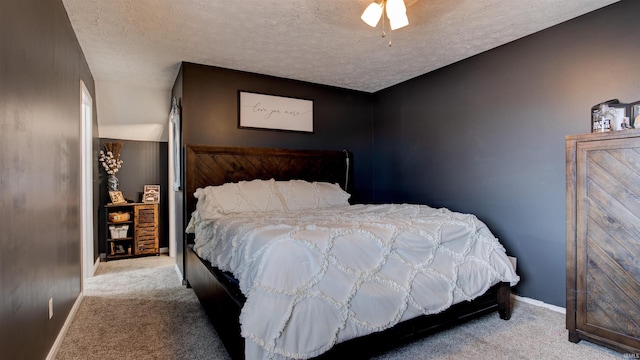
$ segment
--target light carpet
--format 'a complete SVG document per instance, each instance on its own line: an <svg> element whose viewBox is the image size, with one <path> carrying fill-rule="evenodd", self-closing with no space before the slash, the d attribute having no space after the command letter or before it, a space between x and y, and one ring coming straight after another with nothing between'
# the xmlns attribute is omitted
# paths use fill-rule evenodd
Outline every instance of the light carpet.
<svg viewBox="0 0 640 360"><path fill-rule="evenodd" d="M97 273L85 282L84 298L57 353L57 360L80 359L122 360L173 359L230 359L192 290L183 286L176 272L174 259L165 256L129 259L100 263ZM564 321L564 315L545 308L515 301L512 318L508 321L500 320L497 314L491 314L374 357L378 360L423 359L447 360L472 359L476 360L523 359L593 360L602 359L619 359L629 356L583 341L576 345L568 341Z"/></svg>

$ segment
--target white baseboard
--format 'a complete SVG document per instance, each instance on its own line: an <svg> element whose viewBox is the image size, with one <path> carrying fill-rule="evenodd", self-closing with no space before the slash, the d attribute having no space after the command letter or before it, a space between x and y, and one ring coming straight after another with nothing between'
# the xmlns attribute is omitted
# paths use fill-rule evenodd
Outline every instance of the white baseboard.
<svg viewBox="0 0 640 360"><path fill-rule="evenodd" d="M83 293L81 292L76 300L67 317L57 337L46 358L46 360L52 360L56 358L57 353L72 322L76 314L83 299Z"/></svg>
<svg viewBox="0 0 640 360"><path fill-rule="evenodd" d="M98 268L101 261L101 257L99 255L94 264L93 274L92 275L96 273Z"/></svg>
<svg viewBox="0 0 640 360"><path fill-rule="evenodd" d="M159 249L159 253L162 254L169 253L169 248L167 247L162 247ZM106 253L100 253L99 259L103 260L103 262L106 258Z"/></svg>
<svg viewBox="0 0 640 360"><path fill-rule="evenodd" d="M519 301L537 306L546 308L559 313L566 314L566 309L562 307L557 306L545 303L541 301L525 297L517 296L519 295L514 295L517 302L518 301Z"/></svg>
<svg viewBox="0 0 640 360"><path fill-rule="evenodd" d="M181 273L179 268L177 264L175 264L175 268L174 266L177 275L180 281L183 281L184 277L182 273Z"/></svg>

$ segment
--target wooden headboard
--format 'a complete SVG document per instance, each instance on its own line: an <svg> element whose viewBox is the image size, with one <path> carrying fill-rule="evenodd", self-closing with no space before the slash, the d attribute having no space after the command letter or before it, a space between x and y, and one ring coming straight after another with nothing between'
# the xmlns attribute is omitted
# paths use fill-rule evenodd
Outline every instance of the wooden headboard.
<svg viewBox="0 0 640 360"><path fill-rule="evenodd" d="M297 179L311 181L319 181L337 183L346 191L350 191L350 154L346 151L296 150L287 149L186 145L186 152L186 213L188 217L195 208L195 199L193 195L196 189L202 187L246 180L260 179L267 180L272 178L278 181Z"/></svg>

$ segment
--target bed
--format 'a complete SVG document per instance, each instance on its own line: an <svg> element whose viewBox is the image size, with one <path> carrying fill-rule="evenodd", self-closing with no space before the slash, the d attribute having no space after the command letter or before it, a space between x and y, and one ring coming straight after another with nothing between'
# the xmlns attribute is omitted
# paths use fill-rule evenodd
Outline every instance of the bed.
<svg viewBox="0 0 640 360"><path fill-rule="evenodd" d="M491 249L476 251L485 253L495 247L503 250L493 237L476 234L484 225L472 216L424 206L404 204L354 205L340 203L351 186L352 173L350 153L344 151L325 151L204 146L187 145L186 150L186 192L185 213L192 229L200 227L200 239L206 234L216 239L234 229L243 229L245 235L231 234L229 240L214 240L214 245L195 240L193 235L185 236L185 255L184 274L187 285L193 288L232 359L255 358L316 358L321 359L364 358L434 332L495 311L505 320L510 319L510 287L519 280L510 267L485 271L470 270L471 274L487 272L495 284L482 284L458 286L439 302L423 306L416 301L416 292L422 287L409 280L411 289L402 288L405 281L391 278L406 271L391 270L385 275L381 270L394 261L389 256L391 247L385 239L396 239L398 231L392 230L393 236L382 234L389 229L405 228L406 223L418 223L425 227L416 232L428 234L431 223L422 221L422 213L428 213L447 220L447 224L461 222L474 231L473 241ZM348 305L327 295L340 286L318 280L312 284L315 296L309 296L279 288L280 277L270 274L271 263L263 259L267 253L276 259L277 267L286 267L288 258L303 257L303 263L324 264L323 280L328 267L353 282L358 282L358 286L341 293ZM303 239L304 246L298 246L298 234L309 233L309 239L332 238L337 229L360 220L351 219L351 211L372 221L347 234L362 233L378 239L373 249L361 253L386 252L384 260L369 268L364 257L352 260L332 251L330 258L316 246L319 242ZM241 193L240 184L250 191L256 187L270 189L260 206L271 206L281 200L287 211L245 214L234 211L229 215L204 217L203 198L210 198L213 190L223 195L233 189ZM290 195L303 188L314 189L317 194L330 194L318 209L296 208L299 198ZM338 309L337 320L325 327L309 315L324 308ZM275 232L278 242L292 254L282 255L270 241L268 251L255 245L261 241L263 235ZM394 304L395 308L375 304L380 288L397 295L399 299L383 297L383 301ZM336 248L344 247L347 253L358 254L359 240L337 243L330 244ZM393 254L398 264L412 257L413 251L396 251L396 241ZM311 279L319 273L314 270L293 270L289 273ZM317 224L298 226L303 212L321 223ZM259 259L257 271L236 259L241 258ZM310 349L297 350L301 343L314 342L317 336L324 337ZM507 257L501 254L488 262L503 263ZM381 219L396 221L390 225L378 223ZM198 206L197 227L192 215ZM360 308L371 308L367 314L358 312ZM291 226L301 229L291 236ZM332 319L332 315L322 315L318 319ZM409 235L408 245L412 250L413 239ZM302 322L293 322L292 318L300 318ZM461 268L469 262L455 265ZM260 318L263 323L252 324ZM243 243L244 236L251 240Z"/></svg>

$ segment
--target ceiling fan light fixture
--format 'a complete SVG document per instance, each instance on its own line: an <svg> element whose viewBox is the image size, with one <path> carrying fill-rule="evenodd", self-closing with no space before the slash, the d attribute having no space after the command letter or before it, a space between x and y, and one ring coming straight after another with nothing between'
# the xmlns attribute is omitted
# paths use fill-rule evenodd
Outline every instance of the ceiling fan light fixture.
<svg viewBox="0 0 640 360"><path fill-rule="evenodd" d="M409 25L408 18L406 14L406 6L403 0L388 0L386 3L386 14L389 19L390 26L391 30L395 30L403 27Z"/></svg>
<svg viewBox="0 0 640 360"><path fill-rule="evenodd" d="M387 17L392 18L390 17L394 17L397 14L406 14L406 6L404 2L404 0L387 0L386 3L386 9Z"/></svg>
<svg viewBox="0 0 640 360"><path fill-rule="evenodd" d="M403 27L409 25L409 23L408 18L406 14L397 14L393 16L395 17L389 17L389 22L390 28L391 30L395 30Z"/></svg>
<svg viewBox="0 0 640 360"><path fill-rule="evenodd" d="M378 0L380 1L375 1L368 5L362 14L361 19L370 26L375 28L383 16L383 12L386 12L386 15L389 20L390 29L395 30L409 25L409 21L406 12L406 5L404 0Z"/></svg>
<svg viewBox="0 0 640 360"><path fill-rule="evenodd" d="M383 3L382 1L378 3L374 2L369 5L364 11L361 18L365 23L372 27L376 27L383 14Z"/></svg>

